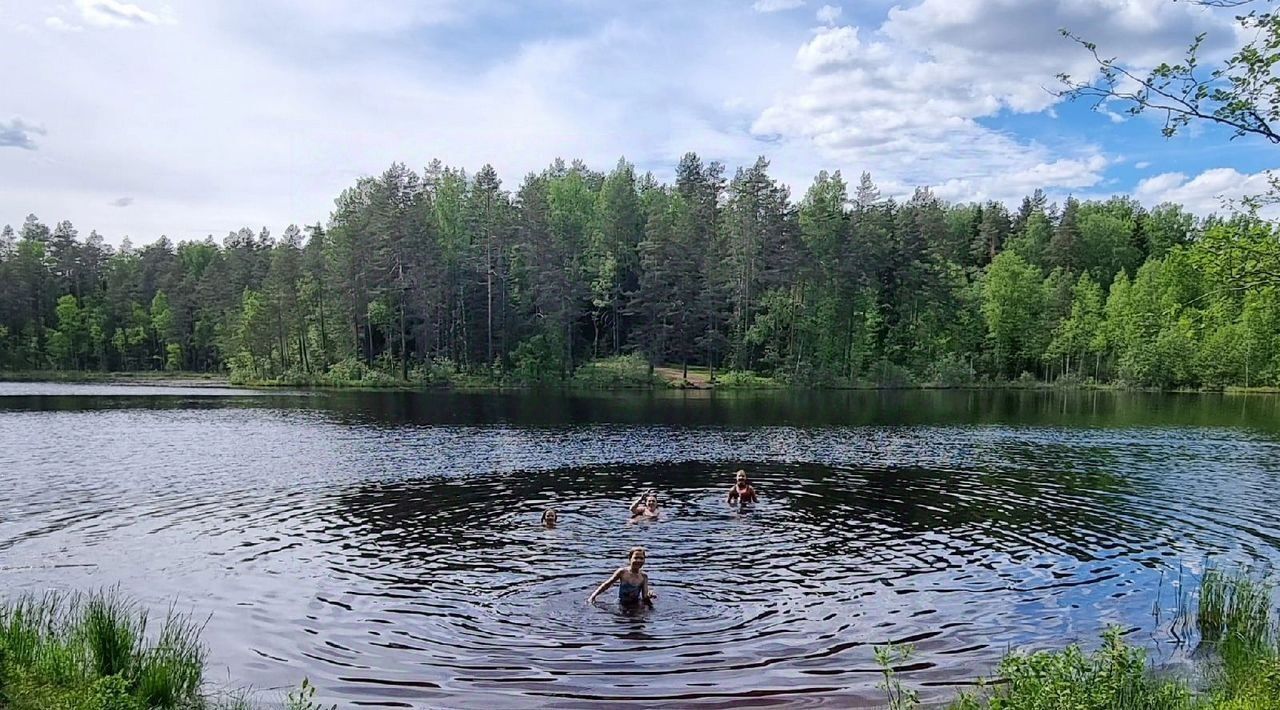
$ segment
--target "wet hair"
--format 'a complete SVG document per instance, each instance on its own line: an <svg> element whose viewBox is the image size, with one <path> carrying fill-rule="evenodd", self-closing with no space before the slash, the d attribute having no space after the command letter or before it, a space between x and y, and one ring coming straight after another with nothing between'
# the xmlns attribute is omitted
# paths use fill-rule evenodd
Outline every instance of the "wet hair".
<svg viewBox="0 0 1280 710"><path fill-rule="evenodd" d="M627 556L628 562L638 553L642 555L647 558L647 552L645 547L641 546L636 546L631 548Z"/></svg>
<svg viewBox="0 0 1280 710"><path fill-rule="evenodd" d="M554 518L559 516L553 508L547 508L542 514L541 519L541 523L545 525L549 518Z"/></svg>
<svg viewBox="0 0 1280 710"><path fill-rule="evenodd" d="M745 470L739 469L734 473L735 479L739 476L742 476L744 479L747 478L747 474Z"/></svg>

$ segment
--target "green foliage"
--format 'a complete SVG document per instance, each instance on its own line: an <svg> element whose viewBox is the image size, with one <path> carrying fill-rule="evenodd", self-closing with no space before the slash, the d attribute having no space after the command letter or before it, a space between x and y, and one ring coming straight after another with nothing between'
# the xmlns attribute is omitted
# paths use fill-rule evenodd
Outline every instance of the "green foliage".
<svg viewBox="0 0 1280 710"><path fill-rule="evenodd" d="M914 646L907 644L901 645L891 644L884 647L875 647L873 651L877 665L880 667L883 681L877 686L887 694L887 709L892 710L911 710L919 706L918 692L903 685L895 667L897 665L907 662L915 652Z"/></svg>
<svg viewBox="0 0 1280 710"><path fill-rule="evenodd" d="M0 605L0 708L14 710L248 710L254 706L247 691L207 691L204 680L205 649L199 640L199 627L186 618L171 612L154 634L149 631L147 614L114 592L97 592L71 596L49 595L42 597L24 596ZM322 710L326 707L314 702L315 688L305 679L300 689L289 695L287 707L302 710Z"/></svg>
<svg viewBox="0 0 1280 710"><path fill-rule="evenodd" d="M660 379L651 373L649 363L641 356L632 354L588 362L579 367L575 372L571 381L574 386L588 388L617 389L651 388L662 383Z"/></svg>
<svg viewBox="0 0 1280 710"><path fill-rule="evenodd" d="M289 691L284 704L285 710L330 710L336 710L337 705L325 706L316 702L315 697L317 692L315 686L310 683L309 679L304 678L299 688Z"/></svg>
<svg viewBox="0 0 1280 710"><path fill-rule="evenodd" d="M1009 655L1000 664L997 675L1004 684L993 688L985 706L993 710L1174 710L1192 707L1192 694L1185 685L1173 680L1158 679L1149 672L1144 651L1125 645L1118 628L1111 628L1105 634L1102 648L1091 654L1084 653L1078 646L1072 645L1061 651Z"/></svg>
<svg viewBox="0 0 1280 710"><path fill-rule="evenodd" d="M82 240L68 222L51 229L32 216L20 231L0 229L0 367L7 370L227 372L237 384L385 387L491 384L648 387L648 375L622 374L612 358L634 352L649 365L739 373L717 377L717 386L959 386L1019 378L1075 384L1118 382L1139 387L1178 388L1280 385L1280 244L1274 226L1250 217L1198 221L1174 204L1146 210L1130 198L1067 202L1056 212L1038 190L1013 214L997 202L951 205L922 189L904 201L882 199L869 174L851 191L840 174L822 172L798 201L773 176L763 158L726 179L724 167L689 154L681 160L674 185L663 185L621 160L608 174L558 160L508 194L489 165L474 174L433 161L421 174L398 164L343 191L327 224L287 228L279 238L242 228L223 239L111 249L96 234Z"/></svg>
<svg viewBox="0 0 1280 710"><path fill-rule="evenodd" d="M1196 620L1202 641L1210 644L1239 643L1251 647L1267 647L1275 641L1275 623L1272 617L1273 603L1273 586L1264 580L1256 578L1241 570L1227 570L1212 566L1205 570L1201 581Z"/></svg>
<svg viewBox="0 0 1280 710"><path fill-rule="evenodd" d="M538 334L524 340L516 348L512 358L516 377L522 382L532 384L543 384L561 380L564 375L564 363L555 337L544 334Z"/></svg>
<svg viewBox="0 0 1280 710"><path fill-rule="evenodd" d="M1210 566L1201 579L1195 622L1201 634L1201 647L1196 652L1204 678L1194 688L1182 679L1149 667L1144 651L1126 644L1118 628L1110 628L1103 636L1102 648L1090 654L1073 645L1061 650L1009 654L1000 664L995 682L984 685L979 693L963 694L950 705L955 710L1146 710L1260 710L1280 707L1280 659L1271 584L1238 568L1226 569Z"/></svg>
<svg viewBox="0 0 1280 710"><path fill-rule="evenodd" d="M200 707L206 702L200 692L203 674L204 651L198 640L196 626L174 614L167 618L153 641L148 640L146 615L130 603L110 592L71 597L25 597L0 607L0 705L17 710L57 707L90 710Z"/></svg>
<svg viewBox="0 0 1280 710"><path fill-rule="evenodd" d="M967 360L964 356L952 353L946 355L931 366L928 379L931 384L947 387L961 387L974 384L976 380L976 372L971 362Z"/></svg>
<svg viewBox="0 0 1280 710"><path fill-rule="evenodd" d="M910 386L912 382L911 373L904 367L895 364L887 360L881 359L872 364L867 373L867 378L873 386L887 388L901 388Z"/></svg>
<svg viewBox="0 0 1280 710"><path fill-rule="evenodd" d="M771 378L761 376L754 373L735 370L731 370L723 372L717 372L715 377L714 386L723 389L766 389L780 387L780 383Z"/></svg>
<svg viewBox="0 0 1280 710"><path fill-rule="evenodd" d="M1039 357L1045 332L1044 326L1046 302L1042 278L1037 269L1013 252L1003 252L993 261L985 281L982 310L994 349L997 362L1001 363L1003 372L1020 372L1024 364Z"/></svg>

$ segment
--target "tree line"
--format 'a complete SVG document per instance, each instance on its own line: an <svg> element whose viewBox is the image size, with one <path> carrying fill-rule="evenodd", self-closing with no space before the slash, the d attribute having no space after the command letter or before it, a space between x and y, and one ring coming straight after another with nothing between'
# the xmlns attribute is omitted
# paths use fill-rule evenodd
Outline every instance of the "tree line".
<svg viewBox="0 0 1280 710"><path fill-rule="evenodd" d="M1012 212L999 202L948 204L923 188L904 201L883 197L866 173L851 187L839 173L821 172L797 202L762 159L733 173L690 152L679 163L671 185L622 161L607 174L560 160L508 191L490 165L473 174L435 161L419 174L399 163L342 191L326 224L287 228L280 236L244 228L223 238L112 248L95 232L83 239L68 221L50 228L33 215L0 233L0 367L11 369L228 371L240 380L301 382L381 376L425 380L443 371L526 381L563 380L587 360L624 355L659 364L761 373L799 385L961 383L1016 378L1117 381L1146 386L1280 385L1280 252L1274 227L1252 216L1198 219L1175 204L1146 209L1128 197L1051 204L1039 190Z"/></svg>

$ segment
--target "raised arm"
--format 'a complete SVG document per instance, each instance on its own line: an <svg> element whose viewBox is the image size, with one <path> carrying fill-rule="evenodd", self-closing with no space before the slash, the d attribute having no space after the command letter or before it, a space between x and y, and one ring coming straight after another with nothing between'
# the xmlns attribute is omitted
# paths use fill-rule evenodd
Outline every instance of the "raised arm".
<svg viewBox="0 0 1280 710"><path fill-rule="evenodd" d="M633 516L638 515L642 512L644 507L643 503L646 496L652 491L647 490L642 492L638 498L630 505L630 512Z"/></svg>
<svg viewBox="0 0 1280 710"><path fill-rule="evenodd" d="M603 583L596 588L588 598L588 603L594 603L597 596L609 589L618 579L623 569L619 568Z"/></svg>

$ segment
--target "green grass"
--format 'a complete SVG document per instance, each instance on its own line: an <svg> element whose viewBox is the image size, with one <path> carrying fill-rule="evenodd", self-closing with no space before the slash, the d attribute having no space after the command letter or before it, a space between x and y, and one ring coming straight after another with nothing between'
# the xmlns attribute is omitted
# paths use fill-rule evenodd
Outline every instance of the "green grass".
<svg viewBox="0 0 1280 710"><path fill-rule="evenodd" d="M713 385L716 389L775 389L784 387L784 384L773 378L759 375L748 371L730 370L717 373Z"/></svg>
<svg viewBox="0 0 1280 710"><path fill-rule="evenodd" d="M73 595L25 596L0 606L0 710L238 710L252 707L247 691L210 690L204 679L206 651L199 639L200 627L182 615L170 612L159 625L149 623L147 612L112 591ZM313 687L306 683L284 700L289 710L316 710Z"/></svg>
<svg viewBox="0 0 1280 710"><path fill-rule="evenodd" d="M589 361L578 367L570 381L571 387L591 389L644 389L666 386L662 379L652 373L649 364L641 355L625 355Z"/></svg>
<svg viewBox="0 0 1280 710"><path fill-rule="evenodd" d="M1111 628L1104 634L1102 648L1088 654L1074 644L1062 650L1008 654L997 669L995 678L984 684L980 692L962 695L951 704L952 710L1266 710L1280 709L1280 643L1271 584L1241 569L1209 568L1201 578L1194 623L1200 634L1196 668L1189 677L1172 676L1152 667L1142 649L1127 645L1118 629Z"/></svg>
<svg viewBox="0 0 1280 710"><path fill-rule="evenodd" d="M224 384L229 381L225 373L150 370L113 372L53 370L24 370L22 371L0 371L0 381L17 382L56 382L79 383L124 382L187 382L203 384Z"/></svg>

